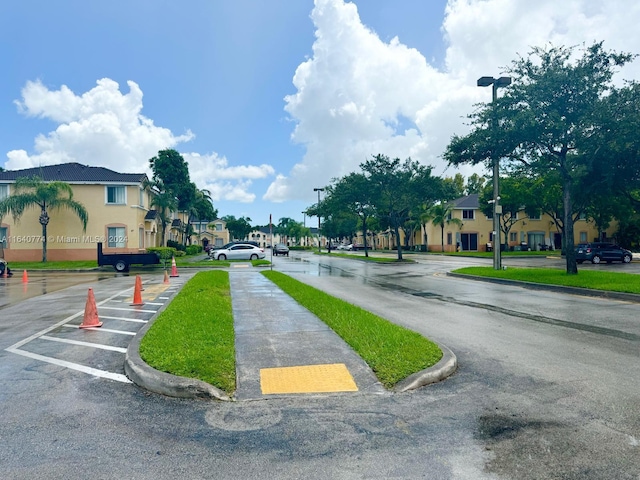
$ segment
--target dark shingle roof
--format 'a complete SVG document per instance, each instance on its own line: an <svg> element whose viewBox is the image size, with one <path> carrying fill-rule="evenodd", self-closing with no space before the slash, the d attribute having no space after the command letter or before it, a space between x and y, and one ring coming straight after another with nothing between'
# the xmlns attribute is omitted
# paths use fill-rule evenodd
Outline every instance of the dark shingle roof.
<svg viewBox="0 0 640 480"><path fill-rule="evenodd" d="M451 202L456 209L475 209L479 208L479 194L471 194L466 196L456 199Z"/></svg>
<svg viewBox="0 0 640 480"><path fill-rule="evenodd" d="M14 181L18 178L24 177L37 176L46 181L62 181L71 183L76 182L99 183L110 182L133 183L139 183L148 177L143 173L119 173L103 167L96 167L88 166L77 163L65 163L63 164L37 167L33 168L0 172L0 181Z"/></svg>
<svg viewBox="0 0 640 480"><path fill-rule="evenodd" d="M156 219L157 215L157 211L155 210L150 210L146 213L145 218L145 220L152 220Z"/></svg>

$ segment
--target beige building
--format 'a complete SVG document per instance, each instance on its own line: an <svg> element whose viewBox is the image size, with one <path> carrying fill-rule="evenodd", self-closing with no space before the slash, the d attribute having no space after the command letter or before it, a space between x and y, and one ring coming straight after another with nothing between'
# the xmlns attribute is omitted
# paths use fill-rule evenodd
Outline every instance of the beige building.
<svg viewBox="0 0 640 480"><path fill-rule="evenodd" d="M453 201L453 209L451 217L459 219L462 223L461 228L452 223L444 225L444 249L449 252L454 251L458 248L462 251L487 251L487 245L493 246L493 220L482 213L479 204L478 195L474 194L459 198ZM508 234L507 243L510 249L516 249L525 248L533 250L540 250L550 248L560 250L562 245L560 231L551 217L545 214L534 217L527 216L522 210L516 213L515 221ZM430 223L424 226L424 232L416 232L413 243L415 245L424 244L423 236L426 232L428 251L442 251L441 238L442 230L440 226ZM576 221L574 225L574 244L598 240L598 230L594 223L583 218ZM614 223L605 233L607 237L611 236L617 227ZM505 244L504 232L501 232L501 241Z"/></svg>
<svg viewBox="0 0 640 480"><path fill-rule="evenodd" d="M72 185L73 199L82 204L88 212L87 229L83 232L81 220L69 209L49 210L50 220L47 229L47 259L52 261L67 260L96 260L97 243L102 242L105 253L123 252L132 253L143 251L148 247L157 246L161 238L160 225L156 211L150 208L152 191L143 185L148 176L137 173L119 173L105 168L88 166L76 162L21 170L0 172L0 200L14 193L14 181L20 177L38 176L45 181L62 181ZM6 259L10 261L38 261L42 259L42 228L39 222L40 208L28 208L17 222L9 215L0 220L0 238Z"/></svg>

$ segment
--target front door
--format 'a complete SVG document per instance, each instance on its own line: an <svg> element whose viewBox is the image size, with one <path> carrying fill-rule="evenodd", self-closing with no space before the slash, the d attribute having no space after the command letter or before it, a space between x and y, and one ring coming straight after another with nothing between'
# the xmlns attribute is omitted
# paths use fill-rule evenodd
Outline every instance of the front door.
<svg viewBox="0 0 640 480"><path fill-rule="evenodd" d="M478 251L478 233L460 233L461 245L461 249L464 251Z"/></svg>

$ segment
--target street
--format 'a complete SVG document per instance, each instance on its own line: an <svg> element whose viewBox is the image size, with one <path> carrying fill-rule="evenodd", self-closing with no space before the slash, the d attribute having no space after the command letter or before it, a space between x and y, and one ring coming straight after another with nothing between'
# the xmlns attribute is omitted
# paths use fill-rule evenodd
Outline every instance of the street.
<svg viewBox="0 0 640 480"><path fill-rule="evenodd" d="M295 252L274 260L273 268L420 333L451 348L458 358L458 371L447 380L409 393L376 395L360 393L298 395L262 401L217 402L175 399L145 392L132 384L103 378L7 351L11 346L82 311L88 286L93 286L99 306L132 286L132 277L110 274L31 297L0 304L0 477L9 479L116 478L199 478L358 479L362 478L499 479L640 479L640 304L542 291L448 277L445 272L464 265L491 265L491 260L415 255L416 264L386 265ZM542 266L558 266L558 260L504 259L508 266L536 262ZM56 356L87 356L77 344L57 349ZM637 265L598 265L619 271L637 272ZM231 275L259 275L257 268L231 270ZM149 274L144 279L149 286L163 282ZM178 283L183 284L192 274L183 271ZM0 282L0 299L10 286ZM11 289L21 282L16 271Z"/></svg>

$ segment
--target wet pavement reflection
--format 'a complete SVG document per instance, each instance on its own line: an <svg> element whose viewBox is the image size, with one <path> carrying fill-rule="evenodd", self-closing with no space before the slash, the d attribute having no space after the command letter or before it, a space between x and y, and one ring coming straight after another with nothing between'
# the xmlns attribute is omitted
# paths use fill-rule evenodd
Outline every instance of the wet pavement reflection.
<svg viewBox="0 0 640 480"><path fill-rule="evenodd" d="M87 272L53 272L35 271L27 272L27 282L23 281L23 271L14 271L12 277L4 278L0 277L0 310L5 307L16 304L30 298L61 290L71 286L86 283L93 283L98 281L128 274L121 274L113 272L101 272L97 271Z"/></svg>

